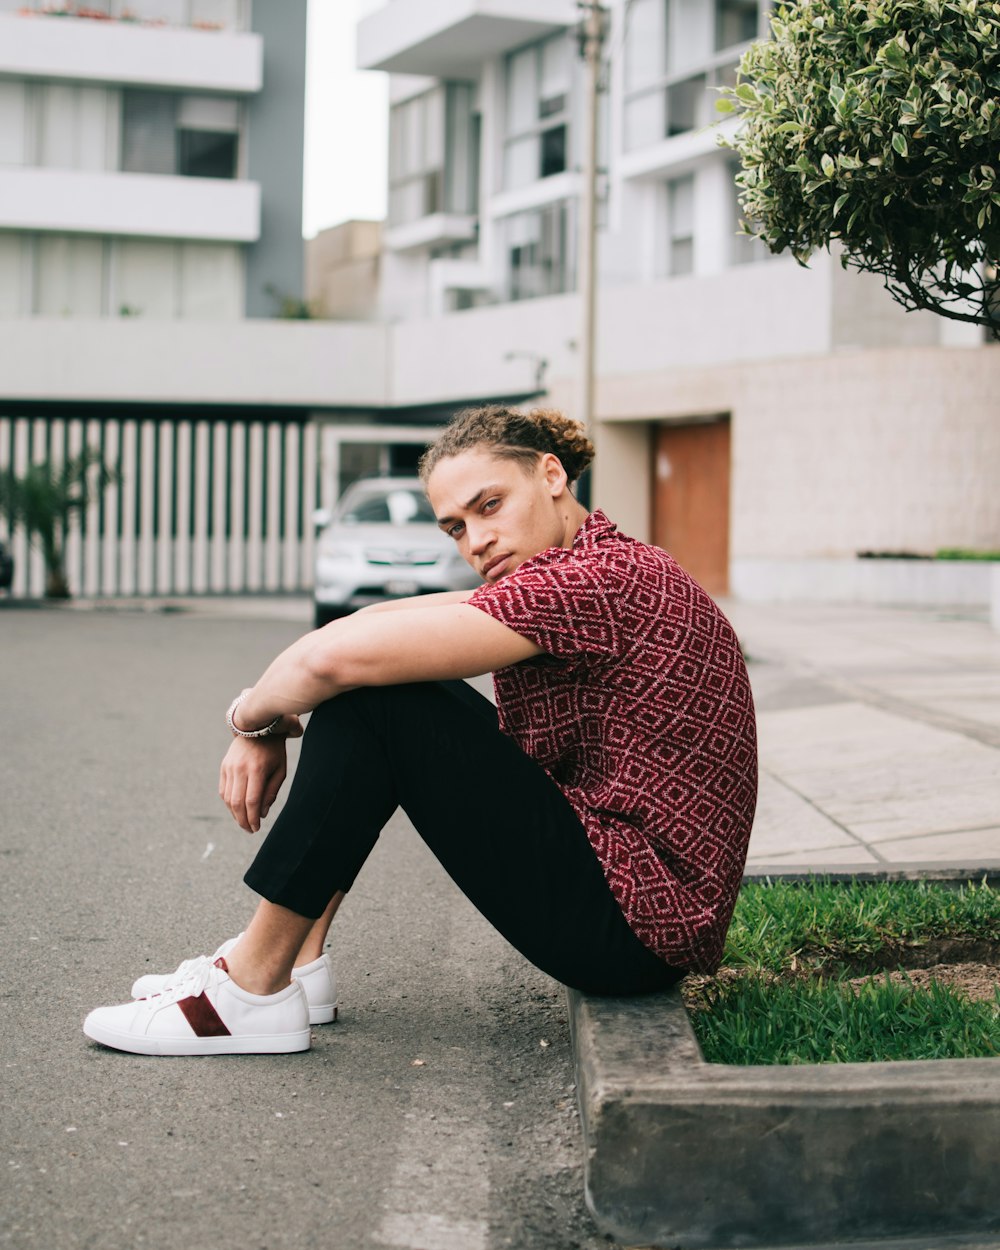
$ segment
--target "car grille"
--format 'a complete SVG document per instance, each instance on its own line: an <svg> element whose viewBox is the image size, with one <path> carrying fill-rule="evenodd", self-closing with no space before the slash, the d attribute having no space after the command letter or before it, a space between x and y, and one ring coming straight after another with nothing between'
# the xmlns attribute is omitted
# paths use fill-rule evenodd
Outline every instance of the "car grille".
<svg viewBox="0 0 1000 1250"><path fill-rule="evenodd" d="M435 551L424 550L397 551L381 549L370 549L365 552L365 558L370 565L404 567L429 567L438 564L441 558L440 553Z"/></svg>

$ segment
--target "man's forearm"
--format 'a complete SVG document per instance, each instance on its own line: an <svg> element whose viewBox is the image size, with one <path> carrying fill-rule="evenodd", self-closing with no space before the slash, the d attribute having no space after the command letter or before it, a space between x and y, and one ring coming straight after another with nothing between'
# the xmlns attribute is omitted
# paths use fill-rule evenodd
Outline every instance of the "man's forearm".
<svg viewBox="0 0 1000 1250"><path fill-rule="evenodd" d="M430 594L387 600L360 609L353 615L362 616L380 613L418 608L425 608L467 602L473 593L473 589L455 591L435 592Z"/></svg>
<svg viewBox="0 0 1000 1250"><path fill-rule="evenodd" d="M251 730L268 724L278 715L306 713L327 700L357 687L472 677L538 655L540 647L468 604L455 602L436 605L435 610L386 613L363 618L360 612L305 635L276 658L238 707L237 727Z"/></svg>
<svg viewBox="0 0 1000 1250"><path fill-rule="evenodd" d="M300 715L310 711L320 703L344 691L347 687L338 687L332 668L318 668L316 662L316 645L311 634L306 634L275 658L242 701L235 722L242 728L252 728L267 724L277 715L290 713ZM325 649L331 650L331 639Z"/></svg>

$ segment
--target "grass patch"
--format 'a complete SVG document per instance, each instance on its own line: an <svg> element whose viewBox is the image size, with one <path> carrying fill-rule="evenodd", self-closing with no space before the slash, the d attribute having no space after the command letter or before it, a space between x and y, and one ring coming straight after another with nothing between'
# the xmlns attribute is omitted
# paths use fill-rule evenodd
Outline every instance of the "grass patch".
<svg viewBox="0 0 1000 1250"><path fill-rule="evenodd" d="M928 882L835 882L820 877L809 881L749 883L740 893L720 972L714 978L689 978L682 984L695 1032L707 1061L735 1064L781 1064L984 1057L1000 1057L1000 988L989 1001L973 1001L960 989L935 983L919 988L907 978L884 976L858 981L858 971L880 960L891 966L897 957L941 941L996 943L1000 940L1000 892L984 884L955 888Z"/></svg>
<svg viewBox="0 0 1000 1250"><path fill-rule="evenodd" d="M769 981L747 974L719 987L692 1016L700 1046L708 1062L757 1065L984 1057L1000 1056L1000 1002L974 1002L946 987L933 984L926 990L875 978L857 988L838 980Z"/></svg>
<svg viewBox="0 0 1000 1250"><path fill-rule="evenodd" d="M935 553L935 560L955 560L1000 561L1000 551L975 549L955 548L942 548Z"/></svg>
<svg viewBox="0 0 1000 1250"><path fill-rule="evenodd" d="M1000 940L1000 892L983 883L953 888L933 882L835 882L824 877L801 882L769 881L744 885L738 898L723 957L723 966L779 971L802 966L826 967L833 963L856 963L886 948L916 947L935 939L951 938Z"/></svg>

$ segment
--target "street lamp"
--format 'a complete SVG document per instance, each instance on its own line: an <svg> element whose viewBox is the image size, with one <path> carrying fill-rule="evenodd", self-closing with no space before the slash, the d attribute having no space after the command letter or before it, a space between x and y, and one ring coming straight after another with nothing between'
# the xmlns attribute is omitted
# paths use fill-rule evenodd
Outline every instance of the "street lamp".
<svg viewBox="0 0 1000 1250"><path fill-rule="evenodd" d="M577 0L583 16L579 30L580 52L585 63L584 132L582 183L579 197L578 258L577 268L581 307L578 416L589 432L593 421L595 366L597 153L598 103L606 11L596 0Z"/></svg>

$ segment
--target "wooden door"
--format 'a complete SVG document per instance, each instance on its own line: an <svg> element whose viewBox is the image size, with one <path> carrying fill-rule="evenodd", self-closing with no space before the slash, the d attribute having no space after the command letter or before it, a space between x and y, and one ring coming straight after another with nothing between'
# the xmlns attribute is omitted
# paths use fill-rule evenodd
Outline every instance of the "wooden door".
<svg viewBox="0 0 1000 1250"><path fill-rule="evenodd" d="M730 424L728 416L713 421L657 426L654 431L653 543L666 549L711 595L725 595L728 590L730 463Z"/></svg>

